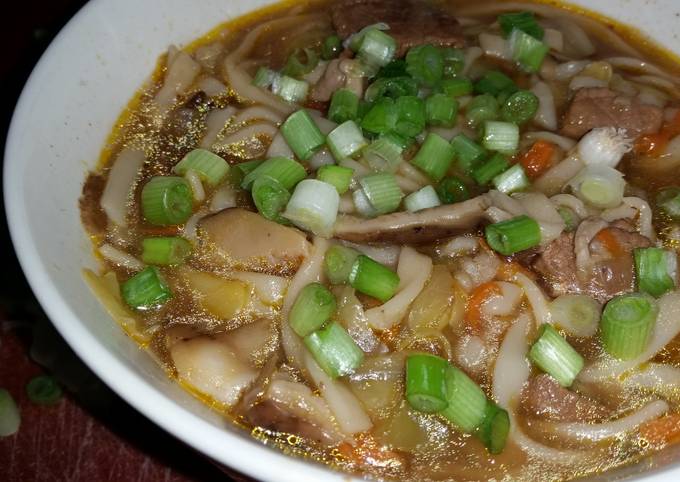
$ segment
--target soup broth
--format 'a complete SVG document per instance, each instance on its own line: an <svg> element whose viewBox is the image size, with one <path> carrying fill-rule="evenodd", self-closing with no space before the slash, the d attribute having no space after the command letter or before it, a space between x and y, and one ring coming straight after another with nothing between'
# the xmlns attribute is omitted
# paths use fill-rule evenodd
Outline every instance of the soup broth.
<svg viewBox="0 0 680 482"><path fill-rule="evenodd" d="M85 279L114 319L187 390L264 443L349 473L389 480L570 480L631 463L680 439L678 335L680 328L676 249L680 244L680 188L675 176L680 162L680 96L677 60L629 28L559 4L480 1L344 0L278 4L225 24L185 48L169 47L151 78L121 116L103 151L100 167L86 178L80 203L82 218L101 263L101 272L84 271Z"/></svg>

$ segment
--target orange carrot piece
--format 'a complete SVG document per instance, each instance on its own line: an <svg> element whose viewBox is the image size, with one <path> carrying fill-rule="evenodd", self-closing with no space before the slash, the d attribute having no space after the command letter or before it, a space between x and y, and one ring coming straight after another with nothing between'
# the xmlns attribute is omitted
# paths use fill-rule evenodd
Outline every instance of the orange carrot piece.
<svg viewBox="0 0 680 482"><path fill-rule="evenodd" d="M602 244L613 257L619 257L625 254L625 251L612 231L608 228L604 228L597 233L594 238L595 239Z"/></svg>
<svg viewBox="0 0 680 482"><path fill-rule="evenodd" d="M646 155L654 157L658 157L664 150L670 141L670 137L664 132L658 132L660 133L643 135L637 138L634 144L633 149L634 153L638 155Z"/></svg>
<svg viewBox="0 0 680 482"><path fill-rule="evenodd" d="M519 162L524 169L528 177L532 179L537 178L551 167L555 150L555 145L549 142L542 140L540 140L535 142L529 150L520 158Z"/></svg>
<svg viewBox="0 0 680 482"><path fill-rule="evenodd" d="M501 294L500 288L497 283L491 281L478 286L471 294L467 302L465 312L465 323L476 333L480 332L482 316L481 312L483 304L491 297Z"/></svg>
<svg viewBox="0 0 680 482"><path fill-rule="evenodd" d="M666 122L658 133L643 135L637 138L634 144L633 150L636 155L646 155L656 157L661 155L672 138L680 135L680 110L671 121Z"/></svg>
<svg viewBox="0 0 680 482"><path fill-rule="evenodd" d="M640 437L647 441L652 446L657 447L678 442L680 441L680 413L673 413L648 422L642 426L639 430Z"/></svg>

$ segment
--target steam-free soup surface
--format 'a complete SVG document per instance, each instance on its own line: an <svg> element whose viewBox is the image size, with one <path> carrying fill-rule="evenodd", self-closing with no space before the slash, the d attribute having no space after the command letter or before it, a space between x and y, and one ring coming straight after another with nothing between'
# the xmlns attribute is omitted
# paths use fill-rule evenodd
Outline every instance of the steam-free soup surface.
<svg viewBox="0 0 680 482"><path fill-rule="evenodd" d="M84 271L86 280L113 318L188 391L266 444L356 475L399 480L566 480L621 467L680 439L678 335L680 318L676 249L680 235L680 187L675 186L680 155L677 65L629 31L605 21L539 3L478 2L346 1L278 5L225 25L183 50L171 46L148 83L124 112L103 152L101 167L86 178L81 199L82 221L102 262L101 272Z"/></svg>

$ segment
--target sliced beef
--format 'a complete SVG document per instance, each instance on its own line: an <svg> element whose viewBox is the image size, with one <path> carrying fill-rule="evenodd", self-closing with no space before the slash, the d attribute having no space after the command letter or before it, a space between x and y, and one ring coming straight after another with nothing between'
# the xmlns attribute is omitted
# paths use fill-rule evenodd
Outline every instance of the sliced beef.
<svg viewBox="0 0 680 482"><path fill-rule="evenodd" d="M663 120L663 111L659 107L641 103L637 100L605 88L584 88L577 91L568 108L563 119L561 133L572 138L580 138L593 128L606 127L612 127L626 129L629 137L636 137L642 134L648 134L658 132Z"/></svg>
<svg viewBox="0 0 680 482"><path fill-rule="evenodd" d="M564 294L586 294L604 303L615 296L633 291L635 286L634 269L632 252L635 248L651 246L651 241L638 233L628 223L619 221L606 228L616 239L621 251L615 256L610 256L595 238L590 244L589 249L599 259L583 279L578 276L574 248L574 233L564 233L533 258L518 260L539 274L542 282L550 295L554 297Z"/></svg>
<svg viewBox="0 0 680 482"><path fill-rule="evenodd" d="M588 397L563 387L552 377L546 374L542 374L531 378L522 393L521 407L528 416L541 419L559 422L593 422L603 419L608 412L605 406Z"/></svg>
<svg viewBox="0 0 680 482"><path fill-rule="evenodd" d="M333 3L331 10L333 24L336 30L341 37L345 38L369 25L381 22L388 24L390 28L389 33L398 43L398 56L402 56L413 46L429 43L445 46L464 46L464 40L458 21L451 15L434 7L430 3L414 0L344 0Z"/></svg>

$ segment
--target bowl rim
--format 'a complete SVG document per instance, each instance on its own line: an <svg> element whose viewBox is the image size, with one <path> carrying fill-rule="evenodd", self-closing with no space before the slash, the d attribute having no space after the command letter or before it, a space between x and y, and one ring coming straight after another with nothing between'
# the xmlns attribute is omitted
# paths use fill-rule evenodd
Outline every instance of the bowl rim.
<svg viewBox="0 0 680 482"><path fill-rule="evenodd" d="M181 405L144 380L138 372L130 368L106 349L96 336L81 324L79 318L71 309L51 282L44 265L37 254L38 250L27 223L21 222L29 216L23 203L19 161L22 151L15 141L33 95L46 75L46 65L52 55L73 32L76 27L90 12L102 7L111 0L89 0L61 29L38 60L23 88L13 112L8 132L4 155L3 184L5 211L11 239L19 263L33 293L54 326L82 361L110 388L139 412L173 436L214 460L250 477L269 482L317 482L321 480L350 480L351 476L303 458L286 455L278 449L262 444L238 429L231 431L211 423ZM228 448L212 443L217 440L228 443ZM257 463L265 459L268 463Z"/></svg>
<svg viewBox="0 0 680 482"><path fill-rule="evenodd" d="M22 221L28 217L23 201L19 161L22 147L16 144L17 133L27 115L32 96L46 76L46 65L53 54L73 32L78 24L92 11L110 4L112 0L89 0L61 29L38 60L23 88L12 114L4 152L3 189L5 212L11 240L20 265L32 291L51 322L81 360L110 388L130 405L168 433L215 461L226 465L244 475L268 482L306 482L363 480L356 477L305 458L287 455L275 448L260 443L242 431L232 431L209 422L178 403L143 379L141 375L108 351L95 335L85 327L51 282L44 265L38 255L38 250L28 224ZM680 462L653 468L638 475L645 482L669 482L668 474L680 474ZM228 448L212 443L217 440L228 443ZM568 5L570 1L558 0Z"/></svg>

